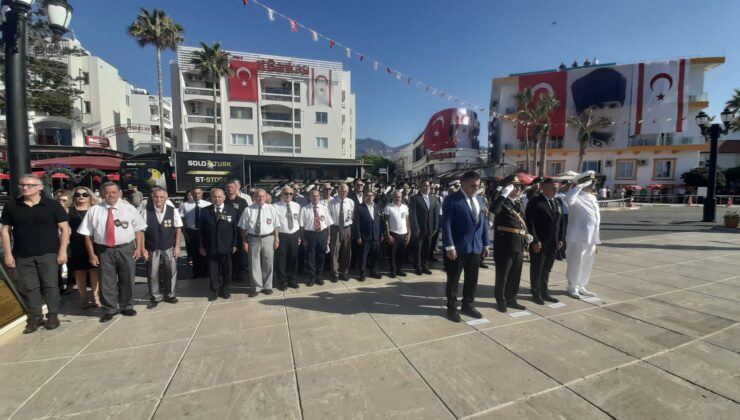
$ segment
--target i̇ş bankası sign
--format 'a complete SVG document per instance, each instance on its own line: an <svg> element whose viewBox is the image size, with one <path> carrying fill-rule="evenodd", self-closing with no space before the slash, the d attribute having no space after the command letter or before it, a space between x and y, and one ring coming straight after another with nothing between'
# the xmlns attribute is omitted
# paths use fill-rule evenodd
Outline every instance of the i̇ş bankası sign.
<svg viewBox="0 0 740 420"><path fill-rule="evenodd" d="M308 76L310 71L308 66L302 65L297 65L290 62L278 62L272 59L267 60L261 60L257 62L259 66L259 70L261 71L278 73L293 74Z"/></svg>

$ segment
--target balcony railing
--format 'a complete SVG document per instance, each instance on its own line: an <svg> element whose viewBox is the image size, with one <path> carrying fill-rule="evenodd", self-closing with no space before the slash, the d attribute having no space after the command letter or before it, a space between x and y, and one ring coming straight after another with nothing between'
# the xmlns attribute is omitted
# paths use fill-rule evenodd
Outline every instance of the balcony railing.
<svg viewBox="0 0 740 420"><path fill-rule="evenodd" d="M200 123L213 124L214 117L212 116L188 116L187 118L187 122L192 123ZM222 122L220 116L217 120L217 124L218 123Z"/></svg>
<svg viewBox="0 0 740 420"><path fill-rule="evenodd" d="M690 102L699 101L708 101L708 94L707 92L703 92L699 94L689 95L689 100Z"/></svg>
<svg viewBox="0 0 740 420"><path fill-rule="evenodd" d="M207 96L212 97L213 95L213 90L208 88L185 88L184 91L185 95L192 95ZM217 88L216 93L217 97L220 96L220 90L218 89Z"/></svg>
<svg viewBox="0 0 740 420"><path fill-rule="evenodd" d="M268 153L281 153L290 154L294 153L301 154L301 147L283 146L279 146L263 145L263 152Z"/></svg>
<svg viewBox="0 0 740 420"><path fill-rule="evenodd" d="M301 128L301 121L288 121L280 120L266 119L262 119L262 126L269 127L278 127L289 128L292 126L295 128Z"/></svg>

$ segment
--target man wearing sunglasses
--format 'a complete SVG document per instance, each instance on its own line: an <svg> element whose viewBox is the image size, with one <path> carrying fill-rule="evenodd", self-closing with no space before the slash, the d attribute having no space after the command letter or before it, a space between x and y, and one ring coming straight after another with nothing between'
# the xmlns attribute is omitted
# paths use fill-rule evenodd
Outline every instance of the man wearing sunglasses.
<svg viewBox="0 0 740 420"><path fill-rule="evenodd" d="M293 201L294 190L288 186L284 186L281 191L281 200L274 205L277 212L279 221L279 246L276 252L276 269L278 289L284 291L286 287L297 288L299 287L295 277L297 272L296 269L298 261L298 250L301 243L300 236L300 227L298 218L300 211L300 206L297 202Z"/></svg>
<svg viewBox="0 0 740 420"><path fill-rule="evenodd" d="M67 262L67 249L70 232L68 222L69 217L62 207L55 200L41 196L43 185L38 177L31 175L21 177L19 185L21 195L6 206L0 218L2 225L1 232L5 266L14 269L20 292L27 309L27 325L23 332L25 334L32 333L42 326L50 330L59 327L58 315L60 304L57 273L57 266ZM46 301L48 312L45 322L42 311L42 301ZM13 238L12 251L10 241L11 233Z"/></svg>

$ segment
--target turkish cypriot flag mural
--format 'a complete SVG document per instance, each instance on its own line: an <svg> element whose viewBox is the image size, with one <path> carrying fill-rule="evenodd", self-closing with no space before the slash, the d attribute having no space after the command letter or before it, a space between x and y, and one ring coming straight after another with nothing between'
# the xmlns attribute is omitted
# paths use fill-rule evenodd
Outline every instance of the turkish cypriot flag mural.
<svg viewBox="0 0 740 420"><path fill-rule="evenodd" d="M332 78L332 70L315 69L311 68L311 88L309 94L309 105L314 106L332 106L332 87L333 83Z"/></svg>
<svg viewBox="0 0 740 420"><path fill-rule="evenodd" d="M633 135L678 132L685 131L688 107L686 86L688 78L688 69L685 59L671 61L636 64L634 68L633 96L631 124Z"/></svg>

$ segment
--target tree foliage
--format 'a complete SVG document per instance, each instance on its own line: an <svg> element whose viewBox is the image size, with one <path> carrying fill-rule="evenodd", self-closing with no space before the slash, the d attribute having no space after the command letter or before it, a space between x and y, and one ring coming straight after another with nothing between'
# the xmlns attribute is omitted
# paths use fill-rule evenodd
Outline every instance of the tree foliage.
<svg viewBox="0 0 740 420"><path fill-rule="evenodd" d="M735 113L735 118L732 122L731 129L735 132L740 131L740 89L734 89L734 93L731 99L726 102L726 106Z"/></svg>
<svg viewBox="0 0 740 420"><path fill-rule="evenodd" d="M392 179L395 175L395 163L389 159L383 156L379 155L367 155L359 157L365 165L370 165L365 167L365 172L369 175L375 178L381 178L379 171L380 168L388 168L388 179Z"/></svg>
<svg viewBox="0 0 740 420"><path fill-rule="evenodd" d="M604 128L612 124L612 120L604 116L597 118L593 115L593 110L590 108L580 114L569 116L566 122L578 128L579 156L579 162L576 170L581 171L584 157L588 148L591 144L593 133L599 129Z"/></svg>
<svg viewBox="0 0 740 420"><path fill-rule="evenodd" d="M708 181L709 171L708 167L698 167L681 175L681 178L686 185L693 187L704 187L708 186ZM724 188L726 181L725 174L720 170L718 170L716 176L716 182L717 188Z"/></svg>

